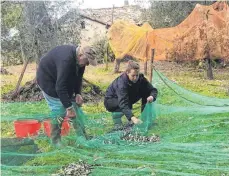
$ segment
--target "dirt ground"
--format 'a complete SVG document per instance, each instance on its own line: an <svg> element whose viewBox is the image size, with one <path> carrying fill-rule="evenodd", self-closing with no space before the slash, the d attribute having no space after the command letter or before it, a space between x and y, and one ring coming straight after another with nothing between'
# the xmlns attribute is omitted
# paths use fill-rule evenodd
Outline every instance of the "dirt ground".
<svg viewBox="0 0 229 176"><path fill-rule="evenodd" d="M5 94L1 97L3 102L4 101L10 102L19 101L39 101L43 99L45 99L44 98L41 91L36 83L34 79L36 75L36 64L29 64L24 75L22 85L19 89L17 94L15 96L15 91L13 90ZM82 94L83 97L85 102L94 102L100 100L103 95L103 93L100 88L87 80L83 79L83 83ZM4 69L9 70L10 70L11 76L11 78L17 78L14 81L15 87L23 66L21 65L17 65L19 66L11 66ZM9 83L10 77L3 77L1 86L3 86Z"/></svg>

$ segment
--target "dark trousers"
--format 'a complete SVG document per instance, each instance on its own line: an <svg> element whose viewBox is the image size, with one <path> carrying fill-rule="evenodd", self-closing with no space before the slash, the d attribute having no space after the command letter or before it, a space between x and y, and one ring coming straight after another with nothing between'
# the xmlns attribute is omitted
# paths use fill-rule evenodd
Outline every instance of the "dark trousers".
<svg viewBox="0 0 229 176"><path fill-rule="evenodd" d="M105 98L104 103L106 109L110 112L112 112L112 116L114 124L122 124L121 118L124 114L123 115L122 111L119 106L118 99L119 98ZM138 100L142 99L141 109L141 113L143 111L145 106L147 102L147 100L148 94L147 96L141 97L136 98L134 101L130 102L129 103L128 105L130 109L132 109L134 102L135 104Z"/></svg>
<svg viewBox="0 0 229 176"><path fill-rule="evenodd" d="M122 111L119 106L118 99L119 98L105 98L104 103L106 109L110 112L122 112ZM133 104L135 104L138 100L142 99L141 109L141 113L143 111L145 106L147 102L147 97L149 96L143 96L145 97L140 98L142 97L136 98L133 102L129 102L128 106L129 106L130 109L132 109Z"/></svg>

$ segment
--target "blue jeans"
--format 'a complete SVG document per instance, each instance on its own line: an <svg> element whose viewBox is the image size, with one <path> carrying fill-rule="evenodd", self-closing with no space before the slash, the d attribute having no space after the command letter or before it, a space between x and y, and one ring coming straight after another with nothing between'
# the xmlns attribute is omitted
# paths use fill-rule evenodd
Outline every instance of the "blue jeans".
<svg viewBox="0 0 229 176"><path fill-rule="evenodd" d="M52 118L59 117L65 117L66 115L66 110L62 103L61 102L59 98L55 98L50 96L43 91L42 92L44 97L51 111L51 116ZM74 108L77 113L77 108L78 108L77 104L74 102L72 102Z"/></svg>
<svg viewBox="0 0 229 176"><path fill-rule="evenodd" d="M52 134L52 139L54 142L60 139L60 135L61 131L60 132L62 121L63 123L63 119L66 115L66 110L61 102L59 98L55 98L48 95L43 91L42 90L43 95L46 100L51 111L52 123L52 131L51 136ZM84 123L84 115L82 111L75 102L72 102L72 104L75 110L77 118L71 118L71 121L75 130L77 135L80 136L84 136L86 135ZM60 121L57 119L61 119ZM60 117L62 118L59 118Z"/></svg>

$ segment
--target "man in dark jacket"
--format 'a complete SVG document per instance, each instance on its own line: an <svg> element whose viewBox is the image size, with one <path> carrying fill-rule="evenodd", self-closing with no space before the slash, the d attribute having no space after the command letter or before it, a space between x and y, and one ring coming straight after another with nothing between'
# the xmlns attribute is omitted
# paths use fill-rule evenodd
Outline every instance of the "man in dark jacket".
<svg viewBox="0 0 229 176"><path fill-rule="evenodd" d="M124 114L130 123L139 124L143 122L140 119L136 118L132 111L132 107L134 103L135 103L139 100L142 99L142 108L141 106L142 112L147 102L152 102L156 100L158 91L152 85L144 76L143 74L139 73L139 64L133 61L129 61L127 67L126 72L121 75L113 81L111 85L107 89L105 97L104 104L106 108L109 112L112 112L113 122L114 120L115 129L119 129L122 128L122 123L121 118Z"/></svg>
<svg viewBox="0 0 229 176"><path fill-rule="evenodd" d="M41 58L37 72L37 82L51 110L52 114L52 126L51 135L52 143L59 146L61 138L60 135L61 131L61 127L64 117L68 117L73 119L77 118L76 110L77 106L81 106L83 102L83 99L81 95L82 81L83 73L84 75L85 66L89 65L89 64L94 66L98 64L95 58L95 53L92 48L88 47L89 46L84 47L68 45L64 45L62 46L58 46L54 48L50 51L42 58ZM78 120L73 120L73 125L75 129L85 132L83 127L76 121Z"/></svg>

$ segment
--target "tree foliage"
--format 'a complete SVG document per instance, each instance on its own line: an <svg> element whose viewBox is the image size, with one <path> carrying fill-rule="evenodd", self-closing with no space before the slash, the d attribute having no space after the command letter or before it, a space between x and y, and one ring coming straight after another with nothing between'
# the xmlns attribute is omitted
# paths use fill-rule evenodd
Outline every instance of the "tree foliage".
<svg viewBox="0 0 229 176"><path fill-rule="evenodd" d="M1 39L2 45L2 50L1 52L4 59L3 62L5 65L22 63L26 59L39 61L39 60L47 51L56 46L62 44L76 44L79 40L79 32L80 26L77 14L77 9L72 11L76 12L72 17L71 23L65 21L61 23L59 22L59 18L65 13L72 8L72 2L64 1L57 2L49 1L19 1L21 2L12 1L10 2L6 2L2 4L2 19L3 23L2 27L2 35Z"/></svg>
<svg viewBox="0 0 229 176"><path fill-rule="evenodd" d="M5 58L9 58L8 60L10 60L15 63L21 63L20 59L14 59L16 58L20 58L20 45L19 38L17 34L15 34L16 30L16 26L20 23L22 19L21 17L23 8L22 8L20 4L15 2L16 3L9 2L5 1L7 2L2 3L1 12L1 19L2 23L1 28L1 51L3 62L7 62L7 59Z"/></svg>
<svg viewBox="0 0 229 176"><path fill-rule="evenodd" d="M213 3L213 1L158 1L150 0L150 5L149 9L145 10L143 15L144 15L145 20L149 22L153 28L159 28L172 27L177 25L183 21L192 11L197 3L201 4L205 4L208 5Z"/></svg>

